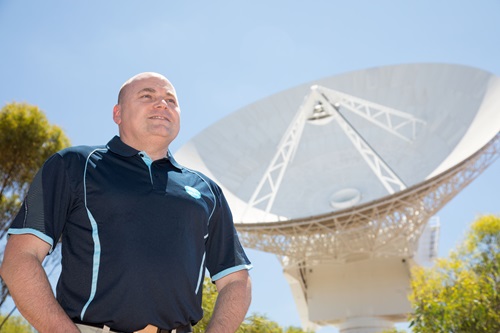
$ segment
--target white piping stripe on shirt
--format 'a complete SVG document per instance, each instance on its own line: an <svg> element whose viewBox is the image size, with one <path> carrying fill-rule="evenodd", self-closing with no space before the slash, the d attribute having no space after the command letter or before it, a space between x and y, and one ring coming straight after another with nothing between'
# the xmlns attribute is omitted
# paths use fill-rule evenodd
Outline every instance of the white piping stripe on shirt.
<svg viewBox="0 0 500 333"><path fill-rule="evenodd" d="M94 218L87 206L87 189L86 178L87 168L89 161L90 157L97 151L102 151L106 153L107 149L94 149L87 157L83 175L84 191L84 202L91 225L92 229L92 236L94 243L93 266L92 273L92 277L91 290L89 298L87 302L83 308L79 319L83 321L85 313L87 309L93 300L96 293L98 276L100 261L101 247L98 232L98 228L97 223Z"/></svg>
<svg viewBox="0 0 500 333"><path fill-rule="evenodd" d="M214 203L212 210L209 216L208 223L209 225L210 223L210 221L215 210L216 204L217 199L210 186L206 180L196 172L190 169L184 167L185 170L194 174L198 176L207 186L211 193L213 197Z"/></svg>
<svg viewBox="0 0 500 333"><path fill-rule="evenodd" d="M213 207L208 219L208 225L209 225L217 203L217 199L210 186L208 183L201 175L194 171L190 169L184 167L185 170L194 174L200 178L207 186L211 193L214 201ZM196 294L198 294L198 292L203 282L204 270L204 264L206 255L206 251L204 251L199 271L199 277L197 287L195 293ZM208 239L208 232L204 237L204 239Z"/></svg>
<svg viewBox="0 0 500 333"><path fill-rule="evenodd" d="M195 292L195 294L198 294L199 290L203 283L204 269L204 265L206 254L206 252L204 252L200 267L198 281L197 286Z"/></svg>

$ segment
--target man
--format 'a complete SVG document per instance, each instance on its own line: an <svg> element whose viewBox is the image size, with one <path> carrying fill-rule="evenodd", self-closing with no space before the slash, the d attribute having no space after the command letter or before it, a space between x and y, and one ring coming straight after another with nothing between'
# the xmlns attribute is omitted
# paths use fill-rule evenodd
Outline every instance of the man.
<svg viewBox="0 0 500 333"><path fill-rule="evenodd" d="M249 307L251 290L248 270L252 267L239 242L226 201L219 187L204 175L179 165L167 149L178 133L180 126L180 110L175 88L165 77L156 73L141 73L128 80L121 88L117 104L113 110L113 118L119 129L119 134L103 147L74 147L66 149L49 158L34 179L20 211L12 223L0 273L7 285L20 312L40 333L105 332L191 332L191 326L202 318L201 300L204 271L208 269L219 293L207 333L233 333L241 323ZM53 250L60 238L62 242L62 269L55 298L41 264L47 254Z"/></svg>

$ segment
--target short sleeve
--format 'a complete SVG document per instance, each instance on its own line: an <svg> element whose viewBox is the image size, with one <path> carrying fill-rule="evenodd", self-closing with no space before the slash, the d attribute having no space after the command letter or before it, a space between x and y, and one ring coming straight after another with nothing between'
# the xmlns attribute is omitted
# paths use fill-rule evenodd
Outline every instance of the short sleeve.
<svg viewBox="0 0 500 333"><path fill-rule="evenodd" d="M8 231L8 234L33 234L51 245L50 253L54 248L61 235L65 222L71 198L71 193L69 183L62 156L58 154L55 154L48 159L34 177L27 194L18 213L14 219Z"/></svg>
<svg viewBox="0 0 500 333"><path fill-rule="evenodd" d="M245 269L252 269L251 264L241 244L233 222L232 215L228 204L220 188L216 186L214 192L216 199L216 206L213 214L209 222L209 234L206 245L207 251L207 267L213 282L233 272Z"/></svg>

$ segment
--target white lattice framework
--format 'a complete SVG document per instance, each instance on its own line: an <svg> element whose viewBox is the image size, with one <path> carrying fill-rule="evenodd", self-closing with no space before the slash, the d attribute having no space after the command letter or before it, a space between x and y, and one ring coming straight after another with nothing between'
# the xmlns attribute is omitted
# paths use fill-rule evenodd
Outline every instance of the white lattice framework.
<svg viewBox="0 0 500 333"><path fill-rule="evenodd" d="M397 193L355 207L316 216L291 220L284 222L272 222L247 224L239 222L235 225L240 234L241 243L247 247L275 254L281 258L284 266L299 265L312 265L323 260L343 262L360 257L387 256L411 257L415 251L419 237L425 223L458 193L470 183L498 158L500 151L500 132L492 140L470 157L439 175Z"/></svg>
<svg viewBox="0 0 500 333"><path fill-rule="evenodd" d="M261 206L264 217L270 212L287 168L292 161L300 141L304 128L308 122L335 120L358 152L380 181L389 194L406 189L406 185L393 171L389 165L385 162L339 110L342 109L353 113L365 119L376 126L383 128L388 133L408 142L412 142L416 138L417 126L425 124L425 122L408 113L366 100L335 90L315 85L310 88L310 93L305 97L294 118L285 132L278 146L275 154L263 175L248 203L244 215L253 208Z"/></svg>

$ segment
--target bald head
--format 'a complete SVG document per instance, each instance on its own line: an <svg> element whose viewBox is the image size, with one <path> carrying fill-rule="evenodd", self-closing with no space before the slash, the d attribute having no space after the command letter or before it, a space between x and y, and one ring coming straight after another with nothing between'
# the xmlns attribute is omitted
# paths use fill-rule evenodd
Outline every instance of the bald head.
<svg viewBox="0 0 500 333"><path fill-rule="evenodd" d="M127 89L130 84L134 83L134 82L154 77L154 78L158 78L167 82L168 82L173 89L173 86L167 78L160 74L155 72L144 72L136 75L127 80L121 87L118 96L118 104L122 104L123 98L127 92Z"/></svg>
<svg viewBox="0 0 500 333"><path fill-rule="evenodd" d="M169 144L174 140L180 130L180 108L175 90L171 83L164 76L157 73L147 72L133 76L121 86L117 104L113 107L113 120L118 125L120 138L126 144L140 151L145 151L153 160L166 157Z"/></svg>

